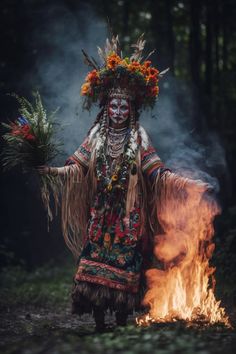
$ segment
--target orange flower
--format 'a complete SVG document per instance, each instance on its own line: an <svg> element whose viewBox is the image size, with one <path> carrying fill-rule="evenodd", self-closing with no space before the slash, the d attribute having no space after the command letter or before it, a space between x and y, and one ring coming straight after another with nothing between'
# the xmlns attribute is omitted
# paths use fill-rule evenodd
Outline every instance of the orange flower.
<svg viewBox="0 0 236 354"><path fill-rule="evenodd" d="M159 73L157 69L150 67L151 63L151 61L145 61L142 66L141 69L142 74L146 76L155 75L157 75Z"/></svg>
<svg viewBox="0 0 236 354"><path fill-rule="evenodd" d="M81 90L81 95L89 95L89 94L91 91L91 86L89 82L86 82L82 85Z"/></svg>
<svg viewBox="0 0 236 354"><path fill-rule="evenodd" d="M112 181L117 181L118 180L118 176L119 175L115 174L113 175L112 176Z"/></svg>
<svg viewBox="0 0 236 354"><path fill-rule="evenodd" d="M132 71L133 72L137 71L141 71L142 66L141 66L139 62L136 62L135 61L131 62L128 66L128 70Z"/></svg>
<svg viewBox="0 0 236 354"><path fill-rule="evenodd" d="M95 69L93 70L92 71L87 74L89 75L87 75L85 80L87 81L85 82L90 82L92 83L97 81L99 77L98 73Z"/></svg>
<svg viewBox="0 0 236 354"><path fill-rule="evenodd" d="M157 76L155 75L150 75L146 77L146 80L148 83L155 84L158 82Z"/></svg>
<svg viewBox="0 0 236 354"><path fill-rule="evenodd" d="M145 69L142 69L141 72L145 79L146 79L149 74L148 73Z"/></svg>
<svg viewBox="0 0 236 354"><path fill-rule="evenodd" d="M116 66L120 64L121 63L121 59L116 53L112 53L111 55L107 57L107 67L108 69L112 69L112 70L116 68Z"/></svg>

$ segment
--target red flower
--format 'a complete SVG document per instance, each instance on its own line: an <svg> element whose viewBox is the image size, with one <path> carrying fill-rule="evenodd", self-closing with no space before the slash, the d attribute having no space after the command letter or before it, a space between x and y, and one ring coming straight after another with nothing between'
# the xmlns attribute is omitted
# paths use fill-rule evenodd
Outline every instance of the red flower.
<svg viewBox="0 0 236 354"><path fill-rule="evenodd" d="M24 134L27 134L30 130L30 126L28 125L24 125L24 127L23 125L21 129Z"/></svg>
<svg viewBox="0 0 236 354"><path fill-rule="evenodd" d="M14 136L20 136L25 139L29 141L32 141L36 139L35 135L34 135L30 133L31 127L30 125L26 124L22 126L20 126L16 124L13 123L12 125L12 129L11 134Z"/></svg>
<svg viewBox="0 0 236 354"><path fill-rule="evenodd" d="M31 134L28 134L24 136L25 139L31 141L33 141L37 138L35 136Z"/></svg>
<svg viewBox="0 0 236 354"><path fill-rule="evenodd" d="M96 70L92 70L91 73L90 71L86 77L86 81L92 83L93 83L97 82L98 78L99 78L98 73Z"/></svg>
<svg viewBox="0 0 236 354"><path fill-rule="evenodd" d="M159 91L159 87L157 86L156 86L152 88L151 92L151 96L155 96L154 97L158 95Z"/></svg>
<svg viewBox="0 0 236 354"><path fill-rule="evenodd" d="M150 70L150 75L158 75L159 73L159 71L155 68L152 67L148 70Z"/></svg>
<svg viewBox="0 0 236 354"><path fill-rule="evenodd" d="M22 135L22 132L18 129L14 129L16 130L12 130L11 134L14 136Z"/></svg>
<svg viewBox="0 0 236 354"><path fill-rule="evenodd" d="M156 84L158 81L157 76L155 75L149 75L146 79L147 82L152 84Z"/></svg>
<svg viewBox="0 0 236 354"><path fill-rule="evenodd" d="M151 63L151 61L148 61L148 60L143 63L143 64L146 68L149 67L150 67Z"/></svg>

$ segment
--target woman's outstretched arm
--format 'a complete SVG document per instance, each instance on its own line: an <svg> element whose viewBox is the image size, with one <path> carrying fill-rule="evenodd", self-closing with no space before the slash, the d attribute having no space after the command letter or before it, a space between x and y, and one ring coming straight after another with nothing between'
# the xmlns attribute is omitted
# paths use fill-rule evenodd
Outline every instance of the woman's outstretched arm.
<svg viewBox="0 0 236 354"><path fill-rule="evenodd" d="M70 165L68 165L60 167L53 167L42 165L44 166L39 166L37 167L37 171L42 175L47 175L58 176L56 175L64 176L70 167Z"/></svg>
<svg viewBox="0 0 236 354"><path fill-rule="evenodd" d="M82 169L84 173L85 173L88 168L91 152L91 144L89 140L89 137L86 137L82 144L79 147L66 161L65 166L59 167L52 167L43 165L37 167L37 171L42 175L62 176L62 177L66 175L69 171L72 165L79 165Z"/></svg>

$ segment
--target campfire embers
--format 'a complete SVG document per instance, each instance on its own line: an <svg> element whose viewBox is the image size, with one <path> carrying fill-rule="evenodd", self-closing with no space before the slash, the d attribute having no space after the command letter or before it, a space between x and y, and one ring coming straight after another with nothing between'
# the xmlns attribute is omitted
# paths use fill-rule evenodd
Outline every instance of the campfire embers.
<svg viewBox="0 0 236 354"><path fill-rule="evenodd" d="M191 319L186 318L184 321L181 317L167 316L164 318L155 318L151 317L150 313L145 314L136 318L136 324L139 326L147 327L153 325L161 327L166 326L170 327L170 326L178 324L178 325L181 324L181 326L195 328L207 328L210 326L219 326L223 327L232 328L232 326L227 315L226 314L223 308L220 309L223 310L222 316L218 321L212 322L209 321L209 318L201 314L197 314L197 310L195 315L193 315Z"/></svg>

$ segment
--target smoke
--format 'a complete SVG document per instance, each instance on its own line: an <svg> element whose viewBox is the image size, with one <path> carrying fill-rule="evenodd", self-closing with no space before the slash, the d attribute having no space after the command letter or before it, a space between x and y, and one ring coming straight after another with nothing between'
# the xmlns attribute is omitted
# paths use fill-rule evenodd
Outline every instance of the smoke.
<svg viewBox="0 0 236 354"><path fill-rule="evenodd" d="M86 5L81 5L78 12L71 11L66 7L58 2L47 5L47 9L40 8L37 17L44 20L39 22L32 35L33 49L37 54L36 68L27 79L27 85L29 85L29 80L32 88L37 88L42 95L44 103L48 111L52 111L59 107L59 110L56 117L59 125L59 138L63 141L65 157L72 154L82 141L95 118L98 110L95 106L90 113L82 110L82 99L80 95L80 88L89 69L84 63L81 49L83 49L92 56L97 57L97 46L103 46L104 40L107 36L106 30L107 26L105 22L95 16L91 8Z"/></svg>
<svg viewBox="0 0 236 354"><path fill-rule="evenodd" d="M216 133L206 131L203 136L199 136L196 132L194 118L193 120L194 98L191 94L191 88L180 83L175 79L169 76L163 79L165 81L162 88L159 99L153 111L148 113L143 112L141 118L142 124L151 135L151 138L161 158L167 167L183 176L195 179L200 179L211 184L217 193L219 189L219 182L214 176L218 170L227 172L227 167L224 150ZM181 105L178 101L179 96L181 97Z"/></svg>
<svg viewBox="0 0 236 354"><path fill-rule="evenodd" d="M90 113L82 110L82 100L80 96L80 88L88 69L83 62L81 49L85 49L88 54L97 58L97 45L103 47L107 33L107 26L105 22L94 14L92 8L86 5L80 5L79 11L72 11L59 3L48 5L46 11L43 7L38 10L38 22L32 37L32 48L37 56L35 71L31 72L27 78L27 84L34 88L38 88L42 94L46 107L50 110L60 107L57 117L60 129L59 136L64 144L65 157L73 153L82 141L95 118L98 110L95 106ZM226 170L226 165L224 152L216 135L207 132L202 143L196 135L192 113L194 106L194 98L189 94L190 88L167 74L163 81L159 100L153 112L143 112L141 116L141 123L147 129L160 156L167 166L180 174L202 179L212 184L218 190L218 182L211 174L216 168ZM181 105L177 99L177 96L181 96Z"/></svg>

